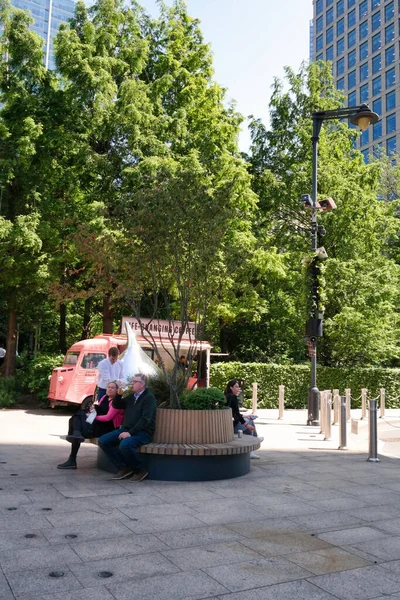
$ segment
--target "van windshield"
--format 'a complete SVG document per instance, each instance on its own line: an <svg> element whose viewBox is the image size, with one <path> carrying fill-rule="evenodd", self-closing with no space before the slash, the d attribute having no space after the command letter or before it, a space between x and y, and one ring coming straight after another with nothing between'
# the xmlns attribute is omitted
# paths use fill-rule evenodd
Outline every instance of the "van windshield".
<svg viewBox="0 0 400 600"><path fill-rule="evenodd" d="M81 368L86 369L95 369L100 361L106 358L106 354L102 353L86 353L82 359Z"/></svg>
<svg viewBox="0 0 400 600"><path fill-rule="evenodd" d="M65 358L64 363L64 364L68 364L73 365L77 364L80 352L68 352Z"/></svg>

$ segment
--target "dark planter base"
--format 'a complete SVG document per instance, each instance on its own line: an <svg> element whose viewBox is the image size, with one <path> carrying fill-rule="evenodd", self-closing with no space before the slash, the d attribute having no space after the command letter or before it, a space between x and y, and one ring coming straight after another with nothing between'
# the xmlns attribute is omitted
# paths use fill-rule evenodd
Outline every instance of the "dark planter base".
<svg viewBox="0 0 400 600"><path fill-rule="evenodd" d="M250 452L246 452L241 454L237 454L217 456L185 456L142 454L141 457L146 464L149 474L149 479L153 480L168 481L204 481L228 479L242 476L248 473L250 469ZM101 448L98 448L98 455L97 464L98 468L114 473L118 471L103 452Z"/></svg>

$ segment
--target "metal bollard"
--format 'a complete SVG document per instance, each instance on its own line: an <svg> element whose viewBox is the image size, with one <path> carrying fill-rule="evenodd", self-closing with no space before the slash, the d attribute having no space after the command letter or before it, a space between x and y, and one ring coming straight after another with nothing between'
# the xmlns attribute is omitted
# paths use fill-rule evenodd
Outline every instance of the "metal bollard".
<svg viewBox="0 0 400 600"><path fill-rule="evenodd" d="M346 401L346 420L349 421L350 421L351 417L351 389L347 388L345 389Z"/></svg>
<svg viewBox="0 0 400 600"><path fill-rule="evenodd" d="M257 390L257 383L253 383L252 386L252 413L253 415L257 414L257 405L258 401Z"/></svg>
<svg viewBox="0 0 400 600"><path fill-rule="evenodd" d="M380 391L380 418L383 418L385 414L385 388L381 388Z"/></svg>
<svg viewBox="0 0 400 600"><path fill-rule="evenodd" d="M333 393L333 424L338 424L339 420L340 404L340 399L339 390L334 388Z"/></svg>
<svg viewBox="0 0 400 600"><path fill-rule="evenodd" d="M365 388L364 387L361 391L361 420L365 419L367 415L367 391L369 391Z"/></svg>
<svg viewBox="0 0 400 600"><path fill-rule="evenodd" d="M325 435L324 439L329 442L332 438L331 430L332 420L331 422L332 417L331 412L332 414L332 400L331 402L332 395L330 391L326 393L326 399L325 412L326 410L325 419Z"/></svg>
<svg viewBox="0 0 400 600"><path fill-rule="evenodd" d="M377 400L375 399L369 401L369 456L367 461L372 462L379 462L377 450L377 444L378 440L377 433Z"/></svg>
<svg viewBox="0 0 400 600"><path fill-rule="evenodd" d="M279 411L278 420L282 420L284 417L284 394L285 386L283 385L279 385L279 395L278 399L279 407Z"/></svg>
<svg viewBox="0 0 400 600"><path fill-rule="evenodd" d="M325 421L326 395L326 391L321 391L320 394L320 434L325 434Z"/></svg>
<svg viewBox="0 0 400 600"><path fill-rule="evenodd" d="M347 434L346 411L346 397L341 395L340 418L340 444L338 448L340 450L347 450Z"/></svg>

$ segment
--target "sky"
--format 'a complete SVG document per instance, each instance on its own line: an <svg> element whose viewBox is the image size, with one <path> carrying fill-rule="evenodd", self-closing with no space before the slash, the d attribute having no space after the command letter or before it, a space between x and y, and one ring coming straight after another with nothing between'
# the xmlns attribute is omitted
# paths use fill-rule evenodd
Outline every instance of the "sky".
<svg viewBox="0 0 400 600"><path fill-rule="evenodd" d="M189 14L193 17L199 18L205 41L210 43L214 58L215 80L227 90L227 99L235 100L237 110L246 117L252 115L263 120L268 126L268 105L274 77L283 78L283 67L289 66L297 70L303 60L309 60L309 24L312 17L312 0L186 0ZM153 16L157 16L159 11L156 0L139 0L140 4ZM240 150L248 151L250 139L245 122L239 140ZM166 0L167 5L173 0Z"/></svg>

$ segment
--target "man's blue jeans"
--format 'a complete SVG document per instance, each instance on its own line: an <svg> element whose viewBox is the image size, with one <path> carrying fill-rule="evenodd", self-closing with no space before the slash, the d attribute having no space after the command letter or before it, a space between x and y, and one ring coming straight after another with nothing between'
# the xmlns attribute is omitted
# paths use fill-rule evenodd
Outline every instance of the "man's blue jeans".
<svg viewBox="0 0 400 600"><path fill-rule="evenodd" d="M120 428L103 435L98 440L99 445L110 460L120 470L128 465L136 471L141 471L144 467L136 448L148 443L151 441L151 436L145 432L139 432L132 436L121 440L118 439L121 433L129 430L126 428Z"/></svg>

